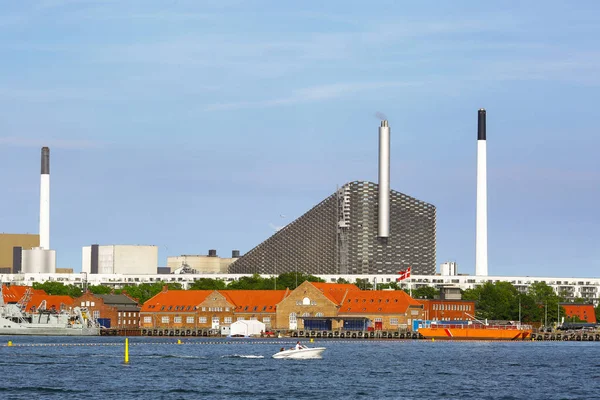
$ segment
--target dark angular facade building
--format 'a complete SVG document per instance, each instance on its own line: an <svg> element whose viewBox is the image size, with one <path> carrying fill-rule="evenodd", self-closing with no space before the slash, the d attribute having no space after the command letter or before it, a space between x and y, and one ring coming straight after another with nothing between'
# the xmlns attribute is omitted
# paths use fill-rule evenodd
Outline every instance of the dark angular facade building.
<svg viewBox="0 0 600 400"><path fill-rule="evenodd" d="M229 273L281 274L287 272L300 272L310 274L394 274L411 266L414 275L434 275L436 271L436 208L432 205L395 191L390 190L390 233L388 238L378 238L378 185L374 183L354 181L345 185L303 215L280 230L229 266Z"/></svg>

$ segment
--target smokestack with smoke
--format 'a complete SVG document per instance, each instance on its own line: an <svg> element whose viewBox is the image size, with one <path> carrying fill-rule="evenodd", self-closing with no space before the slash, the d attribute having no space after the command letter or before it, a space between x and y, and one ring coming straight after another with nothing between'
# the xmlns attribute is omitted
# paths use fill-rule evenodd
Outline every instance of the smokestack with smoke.
<svg viewBox="0 0 600 400"><path fill-rule="evenodd" d="M379 190L378 207L378 237L383 238L389 238L389 224L390 202L390 129L388 125L388 121L384 119L381 121L381 125L379 129L379 181L378 186Z"/></svg>

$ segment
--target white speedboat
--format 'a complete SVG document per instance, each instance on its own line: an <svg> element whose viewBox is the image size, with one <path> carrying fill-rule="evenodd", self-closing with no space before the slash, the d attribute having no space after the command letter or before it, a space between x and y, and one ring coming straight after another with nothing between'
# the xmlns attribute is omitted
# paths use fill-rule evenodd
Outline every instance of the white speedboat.
<svg viewBox="0 0 600 400"><path fill-rule="evenodd" d="M297 350L295 349L283 350L273 355L272 357L278 359L308 359L321 358L321 355L326 348L322 347L312 348L305 348L307 347Z"/></svg>

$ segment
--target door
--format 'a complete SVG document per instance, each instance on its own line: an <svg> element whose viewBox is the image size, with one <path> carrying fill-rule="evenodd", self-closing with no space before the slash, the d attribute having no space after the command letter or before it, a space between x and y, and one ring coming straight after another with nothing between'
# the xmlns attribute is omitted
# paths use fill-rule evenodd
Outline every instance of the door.
<svg viewBox="0 0 600 400"><path fill-rule="evenodd" d="M220 323L219 317L213 317L212 320L212 329L219 329Z"/></svg>
<svg viewBox="0 0 600 400"><path fill-rule="evenodd" d="M296 330L297 328L297 318L296 313L291 313L289 317L289 330Z"/></svg>

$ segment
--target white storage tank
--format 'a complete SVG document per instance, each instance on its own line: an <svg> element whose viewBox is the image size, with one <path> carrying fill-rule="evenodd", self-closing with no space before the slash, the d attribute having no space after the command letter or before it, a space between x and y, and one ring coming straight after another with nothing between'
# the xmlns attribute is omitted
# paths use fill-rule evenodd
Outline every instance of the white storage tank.
<svg viewBox="0 0 600 400"><path fill-rule="evenodd" d="M22 250L22 273L56 273L56 254L55 250L49 250L39 247L28 250Z"/></svg>

